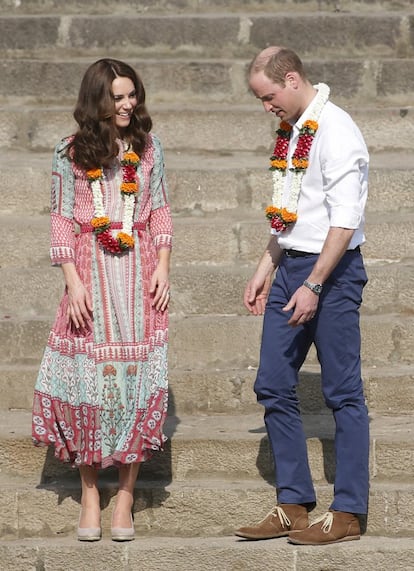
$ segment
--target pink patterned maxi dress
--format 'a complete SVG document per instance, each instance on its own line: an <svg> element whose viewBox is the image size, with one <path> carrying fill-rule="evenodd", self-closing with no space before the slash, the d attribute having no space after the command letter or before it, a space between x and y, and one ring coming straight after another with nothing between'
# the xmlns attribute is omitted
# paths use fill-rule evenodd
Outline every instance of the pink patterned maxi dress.
<svg viewBox="0 0 414 571"><path fill-rule="evenodd" d="M139 186L134 215L134 229L135 247L119 255L104 252L88 227L94 212L92 192L84 171L77 168L64 154L69 139L65 139L56 146L53 162L51 217L51 259L53 265L74 261L82 282L90 292L93 302L93 319L85 329L77 330L65 321L69 297L65 291L49 336L35 387L32 432L35 445L54 445L56 457L75 466L90 465L98 468L144 461L150 458L153 452L162 448L164 440L163 427L167 409L167 369L168 313L153 309L149 292L150 280L157 263L157 249L172 247L172 225L164 171L163 152L159 140L150 134L146 149L140 158L137 173ZM104 169L103 200L106 213L113 222L123 220L123 201L120 191L122 176L120 162L122 150L113 169Z"/></svg>

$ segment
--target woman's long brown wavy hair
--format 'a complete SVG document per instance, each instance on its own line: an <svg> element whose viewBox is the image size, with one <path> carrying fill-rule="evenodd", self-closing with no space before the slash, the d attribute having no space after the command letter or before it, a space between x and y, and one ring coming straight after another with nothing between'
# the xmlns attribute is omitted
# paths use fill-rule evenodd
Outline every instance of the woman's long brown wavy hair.
<svg viewBox="0 0 414 571"><path fill-rule="evenodd" d="M85 73L81 83L77 102L73 115L78 125L78 129L68 146L67 153L74 163L85 170L100 167L109 167L119 152L117 141L119 134L115 121L115 103L112 90L112 82L117 77L128 77L133 83L136 91L137 105L133 112L129 126L125 128L123 137L132 147L139 156L143 151L147 141L147 137L152 127L152 122L145 105L145 90L141 79L134 69L123 61L106 58L97 61L90 66Z"/></svg>

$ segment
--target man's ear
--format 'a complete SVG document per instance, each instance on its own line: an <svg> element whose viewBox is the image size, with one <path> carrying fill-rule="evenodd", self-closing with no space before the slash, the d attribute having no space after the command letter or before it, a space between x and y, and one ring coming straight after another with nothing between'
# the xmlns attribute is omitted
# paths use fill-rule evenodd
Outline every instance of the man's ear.
<svg viewBox="0 0 414 571"><path fill-rule="evenodd" d="M285 77L285 85L295 89L298 87L298 75L296 72L292 71L293 72L288 72Z"/></svg>

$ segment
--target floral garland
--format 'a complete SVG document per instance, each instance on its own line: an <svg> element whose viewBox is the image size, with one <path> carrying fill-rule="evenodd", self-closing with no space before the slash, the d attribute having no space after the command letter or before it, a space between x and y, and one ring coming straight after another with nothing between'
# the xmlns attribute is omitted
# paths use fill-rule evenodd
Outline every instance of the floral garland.
<svg viewBox="0 0 414 571"><path fill-rule="evenodd" d="M281 122L276 132L277 136L273 154L270 158L270 170L272 171L273 187L272 205L266 208L265 213L271 224L271 228L277 233L285 231L289 226L297 221L297 213L298 201L302 183L302 179L309 165L309 155L314 138L318 128L318 120L325 104L329 98L330 88L325 84L321 83L314 86L318 91L307 118L302 124L295 150L292 157L292 167L288 170L292 171L292 178L287 207L282 206L285 177L288 167L288 151L292 130L292 126L285 121Z"/></svg>
<svg viewBox="0 0 414 571"><path fill-rule="evenodd" d="M135 201L135 197L138 192L138 182L136 173L140 157L134 152L125 152L121 161L122 173L123 175L120 190L121 194L124 198L124 212L121 231L114 237L111 232L112 228L112 223L109 217L105 215L103 203L101 184L104 178L103 168L90 169L86 172L87 178L92 190L94 206L94 217L90 222L98 241L106 251L117 254L134 247L134 239L132 235L133 219Z"/></svg>

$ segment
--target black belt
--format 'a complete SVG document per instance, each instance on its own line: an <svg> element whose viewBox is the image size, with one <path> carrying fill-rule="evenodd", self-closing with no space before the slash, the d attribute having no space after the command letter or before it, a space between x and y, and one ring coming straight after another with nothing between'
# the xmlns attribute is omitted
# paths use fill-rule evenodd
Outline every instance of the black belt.
<svg viewBox="0 0 414 571"><path fill-rule="evenodd" d="M316 253L313 253L307 252L291 249L285 249L284 252L286 256L295 258L297 257L316 256L320 254ZM360 252L360 248L358 245L357 247L351 250L347 250L347 251L352 252Z"/></svg>
<svg viewBox="0 0 414 571"><path fill-rule="evenodd" d="M295 258L298 257L313 256L318 255L320 254L311 253L297 250L291 249L285 249L284 252L286 256Z"/></svg>

